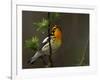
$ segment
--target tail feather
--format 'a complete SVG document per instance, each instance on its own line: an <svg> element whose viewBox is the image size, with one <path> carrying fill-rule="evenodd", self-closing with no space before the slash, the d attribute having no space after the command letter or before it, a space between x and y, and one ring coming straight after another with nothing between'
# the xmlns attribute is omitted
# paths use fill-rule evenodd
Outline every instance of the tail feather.
<svg viewBox="0 0 100 80"><path fill-rule="evenodd" d="M38 51L39 52L36 52L34 56L28 61L28 63L32 63L31 64L35 62L42 54Z"/></svg>

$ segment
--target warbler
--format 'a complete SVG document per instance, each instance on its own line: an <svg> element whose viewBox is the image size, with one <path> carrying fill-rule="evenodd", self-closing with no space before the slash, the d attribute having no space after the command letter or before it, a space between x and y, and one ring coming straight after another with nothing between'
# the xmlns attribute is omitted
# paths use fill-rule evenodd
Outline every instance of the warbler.
<svg viewBox="0 0 100 80"><path fill-rule="evenodd" d="M44 55L50 55L50 51L49 38L50 40L50 41L52 52L53 55L61 45L62 43L62 33L61 29L58 25L54 25L54 28L53 26L50 32L51 32L50 35L50 39L48 35L44 40L43 39L42 46L34 55L29 61L29 63L33 63L40 57Z"/></svg>

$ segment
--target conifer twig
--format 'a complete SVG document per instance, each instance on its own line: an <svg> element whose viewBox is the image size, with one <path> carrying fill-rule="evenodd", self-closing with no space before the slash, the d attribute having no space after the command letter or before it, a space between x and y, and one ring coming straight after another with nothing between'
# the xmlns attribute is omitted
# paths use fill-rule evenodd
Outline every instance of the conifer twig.
<svg viewBox="0 0 100 80"><path fill-rule="evenodd" d="M48 18L49 22L48 27L48 34L49 40L48 38L49 42L49 49L50 55L49 55L50 67L54 66L53 65L52 58L52 49L50 39L51 41L50 32L50 26L51 22L50 17L50 13L48 11Z"/></svg>

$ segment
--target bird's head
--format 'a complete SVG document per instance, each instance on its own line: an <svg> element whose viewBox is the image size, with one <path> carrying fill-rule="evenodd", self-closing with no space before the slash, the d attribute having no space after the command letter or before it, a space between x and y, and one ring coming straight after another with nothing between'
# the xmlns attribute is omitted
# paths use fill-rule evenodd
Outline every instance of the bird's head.
<svg viewBox="0 0 100 80"><path fill-rule="evenodd" d="M52 31L52 35L54 35L56 39L61 40L62 36L62 32L60 26L56 25L52 28L51 33Z"/></svg>

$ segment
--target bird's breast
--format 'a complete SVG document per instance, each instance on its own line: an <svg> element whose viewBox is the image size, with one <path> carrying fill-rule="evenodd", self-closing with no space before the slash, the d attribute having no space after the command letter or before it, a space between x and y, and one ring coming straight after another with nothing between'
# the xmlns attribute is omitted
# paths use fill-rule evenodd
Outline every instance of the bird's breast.
<svg viewBox="0 0 100 80"><path fill-rule="evenodd" d="M57 50L61 45L61 41L59 41L51 40L51 43L52 53L55 53ZM50 50L49 43L47 43L47 44L43 46L42 51L44 54L49 55L50 53L49 48Z"/></svg>

